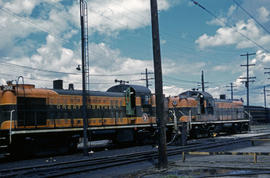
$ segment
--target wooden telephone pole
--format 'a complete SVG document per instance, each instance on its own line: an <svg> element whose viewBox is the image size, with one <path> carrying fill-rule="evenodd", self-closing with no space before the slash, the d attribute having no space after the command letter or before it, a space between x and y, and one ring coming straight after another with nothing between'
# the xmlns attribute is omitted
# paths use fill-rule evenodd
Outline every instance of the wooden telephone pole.
<svg viewBox="0 0 270 178"><path fill-rule="evenodd" d="M243 54L239 56L246 56L247 58L247 63L245 65L241 65L242 67L246 67L246 77L239 78L241 79L245 79L245 81L241 81L245 83L245 87L247 88L247 107L249 112L249 84L250 82L254 82L256 80L253 80L257 77L250 77L249 74L249 67L251 66L255 66L255 64L249 64L249 56L254 55L257 53L245 53L247 54Z"/></svg>
<svg viewBox="0 0 270 178"><path fill-rule="evenodd" d="M154 68L155 84L156 106L156 115L158 131L159 140L158 149L159 154L158 163L159 168L167 168L168 166L167 152L166 143L166 125L164 117L164 103L163 92L162 73L161 60L160 49L159 28L158 21L157 0L150 0L151 9L152 31L153 57L154 55Z"/></svg>

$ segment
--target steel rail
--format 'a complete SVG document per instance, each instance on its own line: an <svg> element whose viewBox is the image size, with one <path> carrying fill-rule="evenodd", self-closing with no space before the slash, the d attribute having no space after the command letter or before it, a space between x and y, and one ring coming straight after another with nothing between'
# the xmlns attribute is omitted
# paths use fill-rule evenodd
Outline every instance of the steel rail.
<svg viewBox="0 0 270 178"><path fill-rule="evenodd" d="M90 158L78 160L47 164L43 164L35 166L28 166L9 169L4 169L0 170L0 177L28 176L35 175L42 177L55 177L60 176L69 175L101 169L123 165L128 164L144 161L156 159L158 155L156 150L152 150L150 151L138 152L125 154L121 155L110 156L98 158ZM238 138L229 139L225 141L221 141L213 143L202 144L187 146L183 146L175 148L168 148L168 156L172 156L180 154L185 151L195 151L205 149L214 148L237 143L250 141L250 139L254 138L263 137L261 136L249 136L251 137L242 138L236 139Z"/></svg>

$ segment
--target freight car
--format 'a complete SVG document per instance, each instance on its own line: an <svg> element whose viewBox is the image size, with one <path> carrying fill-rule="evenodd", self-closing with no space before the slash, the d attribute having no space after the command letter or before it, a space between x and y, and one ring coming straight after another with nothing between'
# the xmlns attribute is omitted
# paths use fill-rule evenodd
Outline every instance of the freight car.
<svg viewBox="0 0 270 178"><path fill-rule="evenodd" d="M251 119L253 124L260 124L269 123L270 121L270 108L266 108L261 106L248 106L250 107L245 106L245 111L246 113L250 113L250 116L253 118Z"/></svg>
<svg viewBox="0 0 270 178"><path fill-rule="evenodd" d="M243 100L214 99L208 92L194 91L188 91L178 95L177 97L170 97L169 99L168 106L171 119L172 118L179 118L180 122L186 122L188 125L188 132L191 137L206 136L204 135L213 136L223 132L229 133L233 133L245 131L248 131L249 127L249 119L246 119L244 112Z"/></svg>

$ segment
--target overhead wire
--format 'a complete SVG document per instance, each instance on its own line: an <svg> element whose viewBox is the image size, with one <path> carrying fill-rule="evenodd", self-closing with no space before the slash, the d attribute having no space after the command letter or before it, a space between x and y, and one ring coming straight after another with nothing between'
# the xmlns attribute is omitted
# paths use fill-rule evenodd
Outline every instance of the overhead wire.
<svg viewBox="0 0 270 178"><path fill-rule="evenodd" d="M171 33L167 33L163 31L160 31L161 40L163 35L164 36L167 38L171 38L169 42L170 43L175 44L169 48L172 49L174 49L178 55L179 56L179 48L175 47L175 46L179 46L179 40L176 40L179 38L175 38L177 37L171 35ZM128 26L125 24L121 23L118 21L114 19L104 15L104 14L94 9L90 9L99 15L100 16L104 17L107 21L116 23L123 26ZM181 47L181 51L186 50L186 52L188 52L193 55L194 49L194 48L186 46L187 45L182 45ZM140 14L129 9L121 6L119 6L119 7L124 9L135 15L146 18ZM145 26L145 24L139 21L134 18L130 17L127 18L134 20L132 21L135 21L142 26ZM115 2L115 4L121 4L116 2ZM219 52L224 52L224 50L222 50ZM182 55L181 57L187 57ZM218 51L220 50L215 50L215 52ZM188 42L193 42L191 41L190 41ZM166 44L168 44L167 42ZM208 56L207 54L206 56ZM150 9L149 10L150 12Z"/></svg>
<svg viewBox="0 0 270 178"><path fill-rule="evenodd" d="M25 19L22 17L14 13L9 10L5 9L4 7L0 7L0 9L1 9L5 12L15 17L15 18L19 18L19 19L24 21L25 22L30 24L46 33L51 34L49 31L26 19ZM45 72L49 72L61 74L78 75L77 73L73 73L63 72L53 71L42 69L35 68L26 66L22 66L22 65L19 67L23 67L28 69L37 70ZM99 14L96 10L95 12L100 15L106 19L111 22L112 20L111 18L107 17L102 14ZM123 24L119 22L117 22L121 25L125 25ZM105 76L103 75L95 75L98 76ZM191 50L194 50L190 48L188 48ZM140 23L139 21L136 22ZM51 35L55 36L54 34ZM93 54L92 51L91 53ZM57 38L59 38L58 36Z"/></svg>
<svg viewBox="0 0 270 178"><path fill-rule="evenodd" d="M29 19L28 19L25 17L23 17L17 14L6 8L0 6L0 10L5 13L10 15L14 17L18 20L25 23L29 24L42 31L43 32L47 33L52 36L59 40L65 42L65 43L69 42L67 40L57 36L57 35L51 32L47 29L36 24Z"/></svg>
<svg viewBox="0 0 270 178"><path fill-rule="evenodd" d="M77 73L73 73L63 72L53 71L41 69L31 67L25 66L19 66L21 67L27 68L31 70L36 70L46 72L57 73L61 74L76 75L81 75ZM115 76L119 76L132 75L140 75L138 74L113 74L103 75L99 75L91 74L91 76L113 76L111 75ZM211 11L209 11L206 9L205 9L207 12L211 14L215 16L215 18L218 18L214 15L216 14L211 13ZM111 20L111 18L103 16L105 18L108 20ZM43 31L48 33L50 32L47 31ZM186 82L188 81L183 81ZM18 66L20 65L16 65Z"/></svg>
<svg viewBox="0 0 270 178"><path fill-rule="evenodd" d="M37 81L50 82L50 84L53 80L38 78L30 77L26 77L24 76L25 79L34 80L32 81ZM91 82L91 84L112 84L115 82ZM4 75L5 76L9 76L17 78L18 76L14 74L15 75L4 73L0 73L0 76ZM82 82L72 82L70 83L78 84L82 84ZM133 80L136 81L138 80Z"/></svg>
<svg viewBox="0 0 270 178"><path fill-rule="evenodd" d="M235 0L232 1L241 9L251 18L264 30L269 34L270 34L270 31L265 27L263 26L265 25L263 25L250 13L245 9Z"/></svg>
<svg viewBox="0 0 270 178"><path fill-rule="evenodd" d="M189 0L191 1L197 6L204 10L209 14L219 21L223 23L232 28L233 28L233 25L231 25L224 21L221 21L216 15L206 8L196 1L194 0ZM250 38L242 33L238 30L236 28L236 32L237 32L244 38L251 42L256 46L269 53L270 53L270 51L265 48L261 45L259 44L255 41Z"/></svg>
<svg viewBox="0 0 270 178"><path fill-rule="evenodd" d="M19 20L24 21L22 22L27 23L42 31L47 33L57 38L63 40L59 37L58 37L54 34L53 34L47 30L34 23L28 19L25 19L25 17L22 17L5 8L0 6L0 10L1 10L6 13L18 19ZM53 73L57 74L74 75L80 75L79 73L63 72L49 70L32 67L21 65L16 64L12 63L4 62L1 61L0 63L2 63L15 66L20 67L27 69L40 71L45 72ZM98 74L91 74L91 76L125 76L136 75L140 75L140 73L135 73L131 74L108 74L104 75ZM105 16L102 17L106 18Z"/></svg>

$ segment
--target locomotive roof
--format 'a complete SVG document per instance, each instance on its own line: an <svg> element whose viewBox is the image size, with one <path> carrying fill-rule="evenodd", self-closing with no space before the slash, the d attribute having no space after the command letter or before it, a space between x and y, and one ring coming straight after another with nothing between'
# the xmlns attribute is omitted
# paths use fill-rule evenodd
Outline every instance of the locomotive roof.
<svg viewBox="0 0 270 178"><path fill-rule="evenodd" d="M146 87L138 85L133 85L123 84L119 84L121 85L117 85L113 86L106 91L109 92L123 92L121 93L125 92L126 89L130 87L134 89L137 95L150 95L151 93L150 89Z"/></svg>
<svg viewBox="0 0 270 178"><path fill-rule="evenodd" d="M212 95L208 94L210 93L199 91L185 91L187 92L180 93L179 95L180 99L181 97L185 98L190 97L196 97L200 95L203 95L205 99L206 98L213 98Z"/></svg>
<svg viewBox="0 0 270 178"><path fill-rule="evenodd" d="M118 97L123 97L124 95L124 93L116 92L110 92L94 91L87 91L87 93L91 96L103 96ZM51 89L61 95L82 95L82 90L67 90L55 89Z"/></svg>

